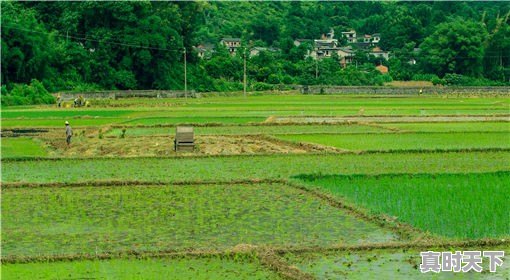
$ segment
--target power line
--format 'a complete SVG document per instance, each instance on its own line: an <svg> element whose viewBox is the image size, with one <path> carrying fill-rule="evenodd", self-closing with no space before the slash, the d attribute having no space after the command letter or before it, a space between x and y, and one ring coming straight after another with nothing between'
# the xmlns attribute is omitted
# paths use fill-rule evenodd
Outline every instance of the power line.
<svg viewBox="0 0 510 280"><path fill-rule="evenodd" d="M183 48L175 49L171 49L154 47L135 45L132 43L125 43L113 42L106 40L99 40L80 37L75 36L71 35L66 35L56 34L56 36L75 39L78 40L86 41L95 42L106 44L117 45L137 48L148 49L153 50L177 52L182 51ZM37 33L41 34L50 35L51 33L32 30L21 28L9 26L7 24L7 27L11 29L33 33ZM6 27L6 25L3 25L3 27Z"/></svg>

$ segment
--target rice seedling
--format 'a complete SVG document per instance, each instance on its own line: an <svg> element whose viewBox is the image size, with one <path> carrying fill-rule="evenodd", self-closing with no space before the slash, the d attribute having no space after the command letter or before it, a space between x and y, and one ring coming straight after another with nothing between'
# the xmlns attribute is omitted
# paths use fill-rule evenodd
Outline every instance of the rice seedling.
<svg viewBox="0 0 510 280"><path fill-rule="evenodd" d="M498 172L496 173L439 174L415 174L368 176L364 175L342 176L331 175L327 176L302 175L297 177L308 184L332 194L344 198L350 202L368 209L378 214L385 214L424 231L428 231L437 235L453 238L501 238L510 237L510 205L509 201L510 193L510 172Z"/></svg>
<svg viewBox="0 0 510 280"><path fill-rule="evenodd" d="M10 138L6 137L1 140L1 158L24 157L43 157L47 155L47 152L41 144L40 142L31 138Z"/></svg>
<svg viewBox="0 0 510 280"><path fill-rule="evenodd" d="M102 180L171 182L180 181L226 181L242 179L286 179L294 175L306 173L339 174L373 174L396 173L445 173L468 172L487 172L508 170L510 165L510 152L504 151L495 152L401 153L397 155L391 153L357 154L287 154L281 155L194 157L160 158L127 158L71 159L22 161L2 161L2 183L15 182L77 182Z"/></svg>
<svg viewBox="0 0 510 280"><path fill-rule="evenodd" d="M356 244L397 240L396 234L351 216L339 209L324 203L319 199L292 187L276 184L259 184L255 185L218 185L75 187L12 188L3 190L2 199L2 256L13 257L48 255L99 254L104 253L130 251L142 252L195 249L212 250L224 250L240 244L283 246L325 246L335 244Z"/></svg>
<svg viewBox="0 0 510 280"><path fill-rule="evenodd" d="M278 135L278 139L288 140L294 142L298 142L315 143L355 151L381 151L404 150L434 150L463 149L486 148L510 148L510 133L506 132L487 132L483 133L477 132L461 132L457 133L410 133L378 134L353 135L333 134L318 134Z"/></svg>
<svg viewBox="0 0 510 280"><path fill-rule="evenodd" d="M146 279L243 279L280 279L278 275L262 265L256 257L250 256L234 257L228 256L211 256L209 257L184 257L162 258L137 258L102 260L91 260L51 262L41 262L18 264L2 264L2 276L8 279L59 279L64 278L83 279L102 278L106 276L111 279L131 279L140 277Z"/></svg>

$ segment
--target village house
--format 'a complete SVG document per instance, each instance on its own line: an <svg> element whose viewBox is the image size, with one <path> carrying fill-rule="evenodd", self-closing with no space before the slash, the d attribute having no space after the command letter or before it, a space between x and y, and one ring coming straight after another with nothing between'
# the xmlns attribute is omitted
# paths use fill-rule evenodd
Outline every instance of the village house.
<svg viewBox="0 0 510 280"><path fill-rule="evenodd" d="M370 35L365 34L363 38L363 43L371 43L372 41L372 36Z"/></svg>
<svg viewBox="0 0 510 280"><path fill-rule="evenodd" d="M356 31L352 30L350 31L342 32L342 36L344 36L347 40L348 43L355 43L357 41L356 36Z"/></svg>
<svg viewBox="0 0 510 280"><path fill-rule="evenodd" d="M223 38L220 43L226 47L229 51L231 55L235 55L238 48L241 47L241 39L239 38Z"/></svg>
<svg viewBox="0 0 510 280"><path fill-rule="evenodd" d="M374 47L369 53L369 54L374 56L378 58L384 58L386 60L390 59L389 58L389 53L390 52L381 50L382 49L378 47Z"/></svg>
<svg viewBox="0 0 510 280"><path fill-rule="evenodd" d="M211 44L201 44L199 45L193 48L193 49L197 54L198 57L202 59L207 59L211 58L212 54L214 51L214 46Z"/></svg>
<svg viewBox="0 0 510 280"><path fill-rule="evenodd" d="M381 39L381 37L380 33L375 33L371 35L369 34L365 34L360 38L357 37L357 34L355 30L352 30L348 31L342 32L342 36L346 38L348 43L351 44L357 44L362 47L365 46L371 46L379 43Z"/></svg>
<svg viewBox="0 0 510 280"><path fill-rule="evenodd" d="M331 57L333 53L337 52L338 48L338 40L334 38L334 30L331 29L330 33L327 33L327 35L322 35L321 39L314 40L314 48L310 54L311 57L315 59L320 59L324 57Z"/></svg>
<svg viewBox="0 0 510 280"><path fill-rule="evenodd" d="M340 46L338 40L334 38L334 32L332 29L331 32L325 35L322 35L322 39L313 40L314 46L313 50L308 55L314 59L319 60L325 58L330 58L336 54L342 67L345 67L353 62L355 57L356 49L363 49L368 55L372 55L378 58L389 59L389 53L374 45L380 41L380 34L376 33L372 35L365 35L358 40L356 33L354 30L342 32L342 36L346 37L349 44L348 46ZM299 39L294 42L295 45L299 45L306 41L303 39ZM379 71L384 71L384 68Z"/></svg>
<svg viewBox="0 0 510 280"><path fill-rule="evenodd" d="M348 46L340 46L338 39L335 39L335 34L332 28L329 33L321 35L321 39L310 40L312 39L294 39L294 45L299 46L304 43L313 43L313 48L306 56L315 59L329 58L333 56L338 56L339 62L344 68L349 64L353 63L357 47L363 49L370 55L388 60L389 58L389 52L385 51L374 45L380 42L381 37L379 33L369 35L365 35L358 40L357 35L355 30L342 32L342 36L346 37L349 44ZM241 38L223 38L220 43L228 49L231 55L235 55L241 46ZM210 58L214 51L212 45L202 44L194 48L200 58ZM275 52L281 51L279 49L270 47L254 47L249 50L249 57L258 56L262 51Z"/></svg>
<svg viewBox="0 0 510 280"><path fill-rule="evenodd" d="M381 37L380 33L374 33L376 34L372 34L372 43L376 44L380 42Z"/></svg>
<svg viewBox="0 0 510 280"><path fill-rule="evenodd" d="M353 47L347 46L349 47L342 47L337 50L337 53L340 58L340 63L344 69L347 65L352 63L355 55L355 51L351 48Z"/></svg>

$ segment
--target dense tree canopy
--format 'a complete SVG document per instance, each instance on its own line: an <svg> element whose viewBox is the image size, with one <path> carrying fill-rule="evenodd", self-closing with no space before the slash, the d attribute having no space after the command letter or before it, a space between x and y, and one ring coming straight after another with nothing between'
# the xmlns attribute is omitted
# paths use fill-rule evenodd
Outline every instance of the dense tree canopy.
<svg viewBox="0 0 510 280"><path fill-rule="evenodd" d="M278 52L268 51L248 58L248 79L251 87L261 87L265 84L378 84L389 79L373 71L375 64L382 63L389 66L392 79L410 79L417 75L434 74L441 78L448 74L457 74L503 82L510 80L510 33L509 20L510 2L295 2L52 2L20 2L2 1L2 86L11 91L15 84L30 84L33 79L40 80L48 91L99 89L181 89L183 85L183 50L187 50L189 88L197 90L232 90L241 88L243 55L232 56L218 44L222 37L240 37L244 47L261 46L279 48ZM317 62L305 58L312 44L294 45L294 39L317 39L333 29L337 39L343 31L354 29L360 34L380 33L382 37L380 47L392 53L390 61L373 60L362 51L356 54L357 66L342 68L336 61L326 60ZM200 44L217 45L210 59L199 59L192 47ZM414 65L408 62L414 59L418 62Z"/></svg>
<svg viewBox="0 0 510 280"><path fill-rule="evenodd" d="M427 58L423 62L426 72L435 73L441 76L447 73L453 73L464 74L472 76L482 76L482 62L484 55L484 43L487 39L487 35L481 23L476 23L471 21L457 20L438 25L436 31L425 40L421 45L422 53L422 57Z"/></svg>

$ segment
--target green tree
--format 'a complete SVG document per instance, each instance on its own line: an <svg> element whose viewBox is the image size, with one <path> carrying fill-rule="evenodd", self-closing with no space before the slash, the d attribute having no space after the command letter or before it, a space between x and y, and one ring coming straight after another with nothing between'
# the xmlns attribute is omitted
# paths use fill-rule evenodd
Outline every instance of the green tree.
<svg viewBox="0 0 510 280"><path fill-rule="evenodd" d="M440 24L435 32L427 38L420 46L422 55L420 60L423 64L424 70L428 73L434 73L441 76L447 73L454 73L475 76L480 76L482 73L482 60L484 56L484 51L483 44L487 35L481 24L460 19L455 20L447 23Z"/></svg>
<svg viewBox="0 0 510 280"><path fill-rule="evenodd" d="M2 64L2 84L21 83L28 83L35 78L41 80L49 77L52 72L50 68L54 58L54 51L53 47L54 39L40 22L36 18L34 10L23 8L19 3L13 2L1 2L2 14L1 18L2 24L2 54L1 58Z"/></svg>
<svg viewBox="0 0 510 280"><path fill-rule="evenodd" d="M508 21L510 20L510 12L508 12L506 16L497 18L493 29L487 39L486 46L487 44L484 60L484 72L488 78L501 81L510 81L510 58L508 55L510 52L510 26Z"/></svg>

